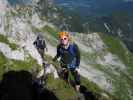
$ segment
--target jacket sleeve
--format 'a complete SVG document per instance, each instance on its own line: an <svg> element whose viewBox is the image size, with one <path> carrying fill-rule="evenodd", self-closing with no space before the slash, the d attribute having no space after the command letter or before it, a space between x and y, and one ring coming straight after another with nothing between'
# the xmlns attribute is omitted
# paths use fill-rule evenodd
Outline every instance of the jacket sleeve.
<svg viewBox="0 0 133 100"><path fill-rule="evenodd" d="M76 59L76 66L79 67L80 63L80 52L78 47L75 43L75 47Z"/></svg>
<svg viewBox="0 0 133 100"><path fill-rule="evenodd" d="M44 48L47 48L46 41L44 39L43 42Z"/></svg>
<svg viewBox="0 0 133 100"><path fill-rule="evenodd" d="M57 52L55 57L54 57L53 61L56 61L60 56L60 45L58 45L57 48Z"/></svg>
<svg viewBox="0 0 133 100"><path fill-rule="evenodd" d="M33 44L35 47L37 45L37 41L34 41Z"/></svg>

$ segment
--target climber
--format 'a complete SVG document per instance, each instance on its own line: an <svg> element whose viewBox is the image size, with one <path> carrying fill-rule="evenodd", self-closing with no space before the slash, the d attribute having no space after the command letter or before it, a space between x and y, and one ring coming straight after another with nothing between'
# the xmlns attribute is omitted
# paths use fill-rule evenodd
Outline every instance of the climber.
<svg viewBox="0 0 133 100"><path fill-rule="evenodd" d="M45 40L44 40L42 35L39 34L33 44L35 45L37 49L43 60L45 60L44 57L45 51L48 51Z"/></svg>
<svg viewBox="0 0 133 100"><path fill-rule="evenodd" d="M55 57L54 56L53 61L56 61L60 56L60 65L64 75L63 78L66 82L69 82L70 72L74 80L76 92L77 90L79 93L80 85L80 77L79 72L80 56L80 52L78 47L75 43L71 43L70 38L70 34L67 32L60 32L59 35L59 40L60 42L57 47L57 53Z"/></svg>

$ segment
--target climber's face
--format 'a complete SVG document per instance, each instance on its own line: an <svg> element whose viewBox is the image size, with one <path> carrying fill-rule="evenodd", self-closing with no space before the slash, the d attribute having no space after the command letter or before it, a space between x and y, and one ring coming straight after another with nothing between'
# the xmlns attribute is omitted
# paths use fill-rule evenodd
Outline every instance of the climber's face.
<svg viewBox="0 0 133 100"><path fill-rule="evenodd" d="M69 41L68 42L68 37L66 36L64 36L60 38L60 43L64 45L67 45Z"/></svg>

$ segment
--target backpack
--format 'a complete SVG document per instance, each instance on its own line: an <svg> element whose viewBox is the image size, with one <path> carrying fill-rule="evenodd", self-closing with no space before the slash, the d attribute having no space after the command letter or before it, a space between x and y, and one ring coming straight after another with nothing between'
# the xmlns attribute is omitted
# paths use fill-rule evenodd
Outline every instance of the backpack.
<svg viewBox="0 0 133 100"><path fill-rule="evenodd" d="M40 39L36 40L36 47L42 49L44 49L46 46L45 41L43 39Z"/></svg>

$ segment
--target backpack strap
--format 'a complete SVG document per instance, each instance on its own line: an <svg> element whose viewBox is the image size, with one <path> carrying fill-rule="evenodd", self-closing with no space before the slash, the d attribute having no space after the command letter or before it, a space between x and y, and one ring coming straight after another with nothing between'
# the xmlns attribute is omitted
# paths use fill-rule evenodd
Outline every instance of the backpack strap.
<svg viewBox="0 0 133 100"><path fill-rule="evenodd" d="M76 46L75 48L76 44L70 44L68 50L67 50L70 54L71 52L71 55L75 56L76 55L75 51L76 53ZM62 54L64 51L61 45L58 47L60 53Z"/></svg>

